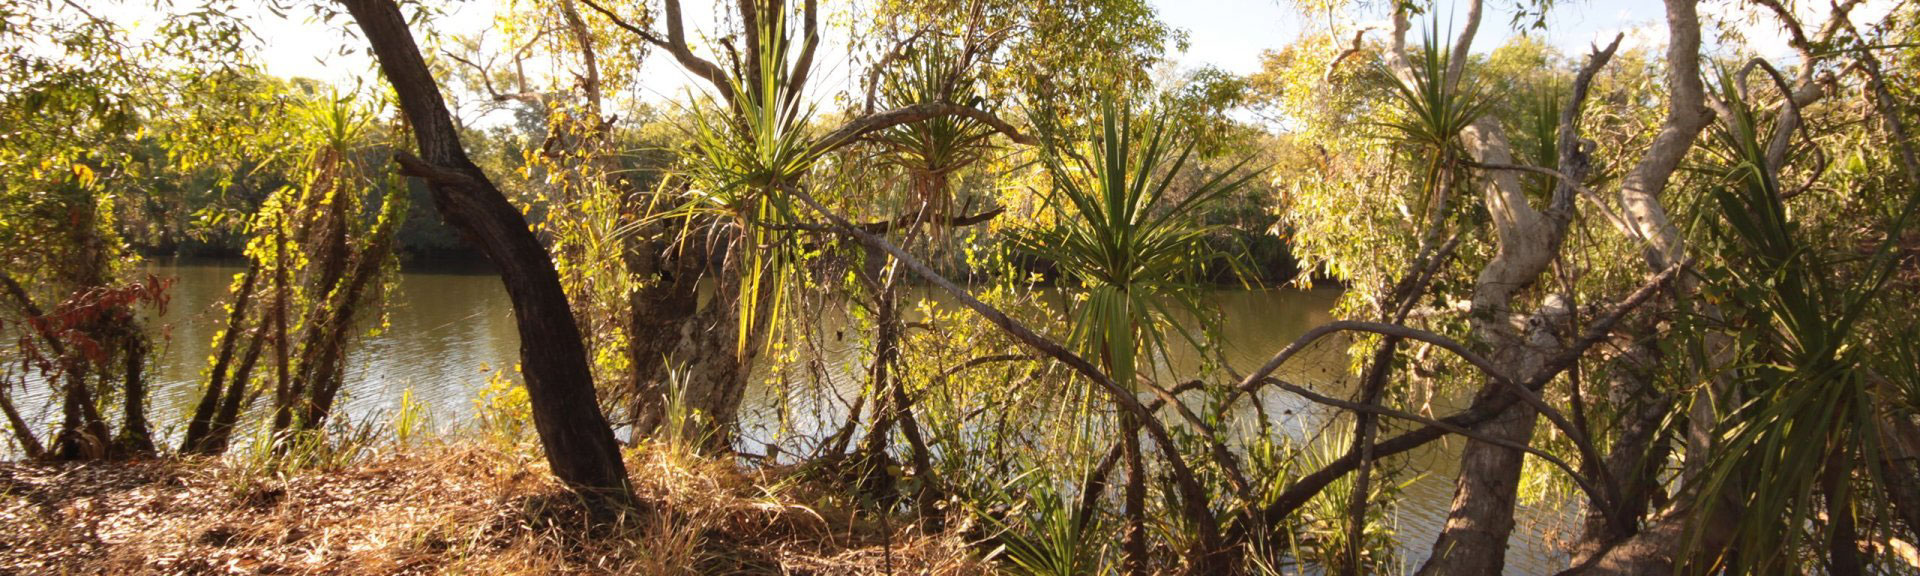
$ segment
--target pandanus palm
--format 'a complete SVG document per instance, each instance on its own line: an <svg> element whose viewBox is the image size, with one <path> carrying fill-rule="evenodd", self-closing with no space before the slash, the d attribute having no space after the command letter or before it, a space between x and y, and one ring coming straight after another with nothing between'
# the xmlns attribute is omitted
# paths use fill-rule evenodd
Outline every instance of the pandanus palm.
<svg viewBox="0 0 1920 576"><path fill-rule="evenodd" d="M779 313L781 305L780 291L766 288L784 284L794 269L795 246L787 232L795 220L794 206L785 189L797 185L816 159L805 131L812 115L790 90L784 66L762 66L765 71L757 79L739 75L730 79L735 97L730 110L716 111L709 107L695 107L690 164L694 186L689 193L689 201L674 215L694 223L704 214L740 231L745 261L739 264L740 282L738 346L743 353L751 341L750 328ZM758 56L761 62L787 62L786 26L775 19L763 24L764 43Z"/></svg>
<svg viewBox="0 0 1920 576"><path fill-rule="evenodd" d="M1911 349L1912 342L1873 338L1862 322L1877 301L1897 261L1891 248L1920 206L1920 193L1910 192L1890 215L1887 239L1867 258L1835 253L1803 232L1786 203L1779 166L1771 165L1761 117L1731 74L1722 78L1727 114L1711 133L1710 198L1726 226L1714 227L1724 265L1706 269L1708 296L1720 300L1747 360L1731 371L1732 391L1722 402L1726 409L1703 488L1698 493L1702 507L1741 506L1731 546L1740 553L1712 560L1738 573L1792 573L1810 533L1824 537L1832 573L1859 573L1857 543L1874 523L1864 522L1883 501L1883 481L1870 465L1880 458L1879 424L1885 391L1872 384L1869 349ZM1697 527L1692 544L1700 546L1712 528Z"/></svg>
<svg viewBox="0 0 1920 576"><path fill-rule="evenodd" d="M793 79L804 78L807 59L795 57L786 12L766 8L755 22L758 39L726 78L718 100L694 106L683 172L688 185L675 206L637 224L635 230L655 222L682 227L678 242L693 252L710 251L724 259L717 279L716 305L699 309L692 320L703 325L697 336L666 352L686 371L677 377L688 387L683 396L696 416L693 437L705 437L709 448L724 449L731 441L731 432L756 355L774 344L781 331L774 328L795 288L806 252L794 231L800 226L791 192L801 185L820 154L808 130L812 114ZM658 416L668 394L650 395L639 409Z"/></svg>
<svg viewBox="0 0 1920 576"><path fill-rule="evenodd" d="M975 163L990 149L988 142L995 133L993 129L975 118L964 116L939 116L923 121L902 125L877 134L875 139L884 151L877 157L883 162L897 166L911 174L916 212L924 211L923 220L947 215L951 207L947 186L948 175ZM880 89L888 106L896 108L925 103L954 102L985 109L985 100L978 95L978 86L966 63L943 41L935 39L913 49L900 73L888 77Z"/></svg>
<svg viewBox="0 0 1920 576"><path fill-rule="evenodd" d="M1162 117L1143 130L1136 130L1131 114L1108 105L1088 157L1052 148L1043 158L1054 188L1044 198L1057 217L1047 226L1028 231L1017 239L1023 249L1054 262L1070 290L1079 292L1071 340L1098 359L1118 383L1135 382L1140 354L1165 352L1170 328L1195 344L1195 334L1165 320L1180 314L1196 314L1202 311L1198 281L1210 266L1224 266L1243 273L1239 260L1210 246L1205 239L1217 230L1201 222L1203 211L1250 181L1256 173L1245 169L1245 160L1187 187L1181 176L1192 158L1192 143L1176 143Z"/></svg>
<svg viewBox="0 0 1920 576"><path fill-rule="evenodd" d="M1114 381L1132 386L1140 376L1143 357L1165 356L1172 330L1192 344L1201 344L1195 334L1173 320L1182 315L1205 318L1198 281L1209 265L1223 265L1241 271L1238 260L1211 247L1205 240L1214 229L1200 222L1202 213L1210 204L1226 197L1254 177L1243 161L1190 187L1182 176L1192 158L1192 142L1177 143L1162 115L1138 131L1131 111L1108 104L1086 155L1049 146L1042 158L1054 186L1044 197L1055 217L1050 225L1028 231L1017 239L1023 249L1056 264L1067 289L1075 293L1071 342L1097 361ZM1138 441L1138 422L1122 411L1123 440L1129 471L1125 497L1128 523L1125 545L1130 566L1137 572L1145 571L1144 472Z"/></svg>

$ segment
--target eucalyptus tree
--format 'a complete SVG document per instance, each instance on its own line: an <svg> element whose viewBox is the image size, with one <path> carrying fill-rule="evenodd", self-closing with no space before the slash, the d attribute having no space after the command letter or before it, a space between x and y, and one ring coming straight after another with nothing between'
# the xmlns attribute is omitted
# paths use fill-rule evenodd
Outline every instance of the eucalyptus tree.
<svg viewBox="0 0 1920 576"><path fill-rule="evenodd" d="M1457 142L1465 153L1459 163L1487 193L1478 210L1493 223L1493 246L1462 245L1459 260L1480 265L1466 319L1485 358L1470 361L1489 380L1468 410L1435 422L1472 423L1449 431L1469 437L1453 509L1423 573L1484 573L1502 568L1523 452L1558 467L1584 496L1589 519L1576 553L1576 570L1597 573L1666 573L1685 563L1689 570L1779 569L1798 557L1824 556L1831 571L1850 574L1865 563L1853 545L1873 523L1834 510L1877 510L1898 515L1906 470L1875 450L1877 437L1896 438L1907 417L1876 402L1883 388L1862 387L1849 375L1858 362L1825 342L1884 341L1885 333L1852 328L1882 260L1827 257L1796 228L1819 225L1826 200L1796 200L1804 209L1784 210L1779 203L1811 190L1844 189L1886 203L1861 242L1875 246L1906 228L1899 196L1830 172L1821 141L1854 126L1885 125L1888 143L1879 155L1889 174L1902 174L1902 111L1874 88L1872 48L1850 49L1850 3L1837 3L1825 24L1810 27L1782 6L1762 2L1757 9L1774 15L1803 59L1790 76L1757 58L1721 82L1723 94L1709 94L1702 76L1699 17L1692 2L1667 2L1670 43L1656 63L1665 116L1635 125L1632 105L1636 71L1604 81L1607 49L1581 69L1547 138L1527 136L1524 109L1490 106L1444 142ZM1359 98L1359 104L1317 111L1336 117L1369 114L1369 102L1400 103L1416 120L1428 118L1445 92L1485 68L1466 58L1479 21L1476 2L1441 74L1404 55L1407 11L1397 10L1388 44L1365 44L1366 30L1346 49L1326 38L1289 54L1298 87L1333 82L1336 98ZM1440 86L1428 96L1387 99L1337 81L1353 77L1342 61L1382 54L1404 86ZM1364 441L1343 458L1285 489L1263 512L1289 511L1328 478L1367 468ZM1592 302L1617 289L1619 252L1643 254L1643 287L1599 317L1554 300ZM1854 72L1868 101L1851 108L1876 122L1837 121L1807 112L1809 105L1832 97L1842 69ZM1380 270L1336 244L1303 237L1306 254L1348 278ZM1290 202L1307 214L1368 218L1386 212L1307 191ZM1422 440L1429 426L1373 443L1372 459ZM1744 470L1779 467L1789 486L1741 482ZM1621 347L1580 360L1584 350L1617 325ZM1610 94L1591 105L1609 107L1602 122L1579 119L1589 91ZM1773 80L1765 105L1753 105L1746 75ZM1527 194L1512 174L1547 179L1551 189ZM1603 376L1590 380L1575 372L1558 387L1558 372L1576 363ZM1550 440L1533 439L1536 412L1558 433ZM1412 227L1387 241L1426 246ZM1449 311L1423 311L1421 321L1446 326ZM1380 410L1364 399L1335 405L1359 412ZM1704 153L1703 170L1687 174L1679 168ZM1523 127L1514 143L1500 137L1502 125ZM1777 184L1788 172L1807 182L1796 189ZM1510 313L1526 300L1540 303L1532 314ZM1542 448L1578 456L1577 469ZM1376 356L1365 374L1371 383L1384 356ZM1550 200L1543 212L1527 204L1542 194ZM1596 144L1580 134L1596 128L1606 136ZM1376 296L1373 306L1391 308L1396 298ZM1559 268L1557 288L1544 280L1551 268ZM1602 186L1618 186L1617 198L1599 195ZM1697 146L1701 133L1710 130L1711 146ZM1334 239L1374 233L1370 227ZM1546 401L1566 400L1565 413Z"/></svg>
<svg viewBox="0 0 1920 576"><path fill-rule="evenodd" d="M671 339L657 337L634 322L634 307L648 308L643 295L658 288L639 282L659 252L660 229L631 226L629 221L650 208L664 150L636 133L655 122L645 105L632 100L644 87L637 73L650 52L645 44L623 42L625 34L577 0L510 3L486 30L474 32L443 48L457 86L478 97L479 111L512 110L522 121L521 130L509 136L519 153L495 159L503 168L501 185L513 200L528 207L537 233L548 246L586 341L597 384L607 394L604 404L616 410L633 396L634 359L656 355L648 350ZM606 266L607 262L626 262L627 266Z"/></svg>
<svg viewBox="0 0 1920 576"><path fill-rule="evenodd" d="M1831 574L1861 573L1880 561L1858 542L1915 534L1902 486L1912 485L1912 469L1887 465L1900 438L1912 436L1912 418L1878 374L1868 356L1907 357L1906 342L1866 315L1885 318L1901 299L1884 290L1895 265L1887 259L1892 241L1910 229L1915 197L1891 181L1920 182L1904 111L1886 88L1874 45L1902 26L1890 18L1865 35L1850 20L1853 3L1835 3L1825 22L1813 27L1779 3L1763 2L1801 58L1790 77L1762 58L1721 72L1704 102L1713 115L1698 184L1702 216L1716 224L1688 237L1693 250L1715 256L1696 283L1699 338L1718 343L1714 356L1689 361L1716 370L1688 411L1695 437L1688 440L1686 466L1670 491L1684 496L1657 513L1637 535L1621 542L1583 568L1592 573L1630 573L1672 569L1782 574L1818 557ZM1857 170L1828 170L1832 153L1881 164L1886 180L1862 178ZM1850 82L1858 82L1858 102L1839 100ZM1863 214L1844 207L1864 201L1876 207ZM1830 144L1884 141L1880 147ZM1855 356L1868 341L1877 353ZM1900 518L1900 522L1873 522L1872 517Z"/></svg>

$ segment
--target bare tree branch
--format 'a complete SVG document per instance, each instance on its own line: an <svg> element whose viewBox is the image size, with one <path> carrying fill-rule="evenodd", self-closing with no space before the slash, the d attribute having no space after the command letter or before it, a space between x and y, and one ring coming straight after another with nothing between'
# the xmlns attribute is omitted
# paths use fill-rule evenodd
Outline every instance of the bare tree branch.
<svg viewBox="0 0 1920 576"><path fill-rule="evenodd" d="M1591 323L1581 337L1545 362L1541 371L1521 383L1529 390L1537 390L1575 363L1592 347L1607 338L1625 316L1651 299L1684 271L1687 262L1683 261L1655 276L1617 304L1609 314ZM1332 482L1356 468L1361 460L1361 454L1350 451L1340 458L1297 480L1258 512L1263 525L1276 526ZM1478 399L1470 407L1439 420L1452 426L1470 427L1492 419L1520 400L1516 395L1497 395ZM1447 430L1429 425L1396 436L1375 445L1374 457L1381 458L1405 452L1425 445L1444 436ZM1256 381L1243 381L1243 387L1257 388L1261 383ZM1232 534L1229 539L1239 542L1246 534ZM1273 370L1268 371L1249 378L1266 378Z"/></svg>
<svg viewBox="0 0 1920 576"><path fill-rule="evenodd" d="M981 122L1004 134L1017 143L1031 145L1038 141L1020 132L1010 124L990 112L966 105L944 102L931 102L908 106L887 111L866 115L850 121L816 141L810 152L815 155L822 154L850 143L868 134L896 126L921 121L940 116L962 116Z"/></svg>
<svg viewBox="0 0 1920 576"><path fill-rule="evenodd" d="M703 79L716 90L729 105L733 104L736 97L728 76L719 66L694 54L686 42L680 0L665 0L664 7L667 35L664 40L642 28L626 21L594 0L580 0L595 11L606 17L617 26L639 36L646 41L667 50L682 67Z"/></svg>
<svg viewBox="0 0 1920 576"><path fill-rule="evenodd" d="M933 270L917 258L878 236L862 230L844 217L827 209L802 188L788 188L790 193L808 207L826 217L835 228L871 248L887 252L917 275L952 295L965 306L1025 345L1065 365L1094 383L1120 408L1132 414L1161 450L1177 486L1182 513L1198 533L1188 559L1203 574L1224 569L1225 558L1215 556L1224 550L1209 497L1168 431L1137 398L1090 362L1029 328L998 309L975 298L967 291Z"/></svg>

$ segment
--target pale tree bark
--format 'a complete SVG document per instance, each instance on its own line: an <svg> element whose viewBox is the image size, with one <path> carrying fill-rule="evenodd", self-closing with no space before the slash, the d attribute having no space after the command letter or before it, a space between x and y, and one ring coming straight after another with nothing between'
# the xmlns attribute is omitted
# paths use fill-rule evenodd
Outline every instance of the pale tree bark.
<svg viewBox="0 0 1920 576"><path fill-rule="evenodd" d="M513 306L521 343L522 369L536 430L554 474L587 499L590 508L603 516L630 507L633 493L612 432L599 408L583 341L553 263L521 214L467 156L440 92L397 5L391 0L342 0L368 41L411 126L421 156L399 156L408 173L426 179L440 215L480 249L500 271Z"/></svg>
<svg viewBox="0 0 1920 576"><path fill-rule="evenodd" d="M1692 2L1667 2L1671 40L1666 53L1669 113L1650 150L1623 180L1621 198L1630 231L1645 242L1647 267L1654 269L1684 257L1689 247L1669 218L1661 197L1671 176L1702 131L1716 117L1705 93L1700 66L1700 25ZM1573 572L1592 574L1670 573L1683 550L1681 534L1692 527L1698 534L1697 549L1709 554L1723 547L1740 505L1736 499L1718 495L1723 504L1712 507L1711 518L1694 518L1690 488L1711 450L1715 400L1726 406L1725 383L1711 380L1696 395L1685 432L1688 453L1693 455L1680 476L1682 499L1645 521L1610 528L1591 519L1575 549ZM1675 312L1671 301L1638 324L1632 345L1612 362L1610 391L1621 413L1614 449L1605 465L1622 482L1613 513L1634 519L1647 515L1654 505L1653 498L1664 492L1656 471L1670 450L1654 432L1670 415L1672 397L1654 386L1652 373L1661 363L1657 345L1663 320ZM1833 3L1829 20L1810 35L1789 9L1774 0L1755 2L1775 13L1801 57L1800 69L1789 85L1764 60L1753 63L1775 76L1782 97L1767 154L1770 166L1784 166L1789 143L1804 121L1800 110L1827 95L1832 79L1817 73L1826 56L1816 49L1841 31L1856 0ZM1725 336L1709 334L1705 343L1708 365L1691 367L1695 382L1717 372L1730 360ZM1691 298L1699 283L1689 276L1674 284L1671 300ZM1717 307L1707 302L1693 301L1694 310L1708 317L1719 318Z"/></svg>
<svg viewBox="0 0 1920 576"><path fill-rule="evenodd" d="M1546 213L1531 207L1514 171L1496 171L1483 175L1483 202L1492 217L1497 241L1496 253L1476 278L1470 321L1475 338L1490 350L1491 361L1518 376L1539 373L1560 346L1553 330L1564 323L1565 306L1550 303L1529 316L1524 331L1513 326L1513 298L1534 284L1553 262L1565 237L1572 210L1571 193L1558 193ZM1419 575L1428 576L1447 574L1498 574L1504 565L1507 541L1514 525L1514 506L1524 454L1516 450L1471 439L1463 452L1454 500L1444 527ZM1484 164L1512 164L1511 149L1497 121L1484 116L1462 133L1462 140L1475 161ZM1521 445L1530 443L1537 414L1533 407L1520 402L1488 422L1474 428L1476 433ZM1507 388L1490 382L1477 394L1482 398L1511 394ZM1462 58L1469 43L1461 41L1454 58Z"/></svg>
<svg viewBox="0 0 1920 576"><path fill-rule="evenodd" d="M1525 375L1539 369L1539 361L1555 347L1547 328L1555 324L1549 307L1533 314L1523 335L1510 326L1514 295L1531 285L1550 264L1564 239L1571 206L1551 206L1546 213L1534 212L1516 187L1490 177L1486 202L1500 243L1494 258L1478 277L1473 302L1474 334L1491 349L1495 361ZM1657 137L1623 183L1622 200L1628 226L1646 242L1649 267L1660 271L1686 257L1683 241L1658 198L1711 116L1704 104L1704 89L1698 72L1700 31L1694 0L1668 0L1670 111ZM1470 441L1462 457L1462 472L1448 520L1421 574L1488 574L1502 571L1506 545L1513 527L1513 509L1522 462L1521 452L1489 443ZM1532 438L1534 411L1523 403L1475 431L1523 445ZM1502 164L1507 149L1495 125L1483 118L1464 137L1468 148L1481 164ZM1627 474L1629 465L1644 466L1644 454L1623 454L1620 462L1589 465L1618 465L1620 475L1637 481L1647 474ZM1562 144L1578 147L1578 141L1566 139L1570 129L1563 115ZM1601 522L1608 533L1621 531L1624 524ZM1563 150L1561 173L1578 174L1566 165L1568 150ZM1456 56L1463 55L1470 44L1463 39L1456 46ZM1613 506L1621 496L1616 494L1594 506ZM1497 394L1501 391L1487 388L1481 394Z"/></svg>
<svg viewBox="0 0 1920 576"><path fill-rule="evenodd" d="M1670 179L1713 116L1705 101L1704 85L1699 65L1701 35L1695 0L1667 0L1669 42L1666 52L1668 113L1649 148L1622 181L1620 200L1627 229L1644 247L1643 257L1649 270L1660 271L1685 257L1687 246L1660 199ZM1621 417L1615 424L1619 435L1606 462L1600 464L1622 483L1613 503L1590 502L1590 517L1580 541L1575 546L1575 565L1584 563L1599 551L1634 534L1634 525L1611 526L1599 519L1599 506L1611 506L1615 514L1636 518L1646 513L1660 487L1652 469L1658 466L1657 457L1664 455L1655 432L1672 407L1672 400L1656 388L1652 378L1662 359L1658 345L1659 318L1672 309L1657 306L1650 317L1634 324L1637 329L1627 335L1629 346L1611 363L1608 394ZM1704 454L1712 413L1710 403L1696 402L1688 441ZM1684 297L1694 289L1695 279L1685 275L1675 282L1672 297Z"/></svg>
<svg viewBox="0 0 1920 576"><path fill-rule="evenodd" d="M1687 250L1684 238L1672 221L1661 199L1671 177L1706 126L1712 121L1713 113L1707 106L1700 66L1701 31L1696 8L1697 0L1666 0L1669 42L1666 53L1669 113L1648 150L1623 180L1620 195L1622 214L1630 230L1644 245L1643 257L1650 269L1660 269L1684 257ZM1710 443L1711 423L1714 418L1710 390L1703 389L1693 403L1687 434L1690 453L1705 454ZM1691 277L1682 277L1673 288L1677 298L1693 293L1697 282ZM1687 475L1697 473L1700 459L1690 459ZM1650 386L1646 383L1622 383L1643 390Z"/></svg>

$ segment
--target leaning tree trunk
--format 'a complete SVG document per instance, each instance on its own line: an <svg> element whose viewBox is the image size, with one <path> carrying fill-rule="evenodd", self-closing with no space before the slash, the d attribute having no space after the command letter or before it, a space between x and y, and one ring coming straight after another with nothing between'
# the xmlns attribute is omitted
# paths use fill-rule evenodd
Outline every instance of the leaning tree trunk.
<svg viewBox="0 0 1920 576"><path fill-rule="evenodd" d="M1494 362L1510 366L1514 376L1528 378L1544 351L1551 348L1547 334L1531 334L1516 338L1510 323L1512 298L1544 272L1564 238L1571 207L1570 187L1584 177L1587 164L1577 136L1577 107L1584 95L1575 93L1573 107L1563 112L1559 129L1560 169L1571 181L1557 185L1549 222L1525 208L1525 195L1488 195L1499 239L1499 251L1477 281L1474 302L1474 328L1481 341L1492 346ZM1518 451L1473 440L1462 457L1462 472L1448 521L1421 575L1498 573L1503 567L1506 541L1512 530L1513 505L1522 458ZM1668 120L1623 187L1629 218L1637 228L1671 228L1656 197L1705 124L1700 108L1698 68L1699 27L1694 0L1666 0L1670 34L1669 65L1675 92ZM1529 406L1517 405L1478 432L1524 445L1531 439L1535 416ZM1507 147L1497 131L1478 126L1467 133L1468 147L1483 164L1505 164ZM1649 248L1650 260L1665 266L1680 259L1678 248L1656 242ZM1456 54L1465 54L1478 13L1477 1ZM1529 332L1541 332L1557 323L1536 313L1529 321ZM1493 188L1513 190L1494 177ZM1482 395L1498 392L1488 387Z"/></svg>
<svg viewBox="0 0 1920 576"><path fill-rule="evenodd" d="M187 453L208 453L206 441L221 404L226 382L237 343L241 338L248 308L254 296L254 290L261 268L260 264L254 262L245 272L240 286L235 292L226 327L221 337L205 391L197 405L180 450Z"/></svg>
<svg viewBox="0 0 1920 576"><path fill-rule="evenodd" d="M62 422L43 452L57 459L68 460L105 457L109 438L107 428L98 413L87 385L87 362L77 353L68 349L43 310L11 275L0 272L0 289L20 312L25 316L59 369L59 378L66 382L59 391L62 395Z"/></svg>
<svg viewBox="0 0 1920 576"><path fill-rule="evenodd" d="M224 452L229 445L232 432L236 426L241 408L251 403L252 396L248 392L248 385L251 381L251 375L261 355L263 345L267 339L264 335L257 334L252 337L239 366L228 383L221 402L208 430L203 449L206 454L219 454ZM264 325L259 328L264 331Z"/></svg>
<svg viewBox="0 0 1920 576"><path fill-rule="evenodd" d="M1695 0L1667 0L1666 5L1670 39L1667 52L1668 115L1647 151L1623 179L1620 197L1627 226L1645 242L1643 256L1650 274L1658 274L1684 259L1687 251L1684 237L1670 219L1661 198L1673 174L1713 116L1707 109L1699 65L1701 36ZM1619 415L1612 449L1603 465L1618 487L1609 511L1615 518L1637 519L1647 515L1661 489L1657 472L1668 450L1657 431L1673 409L1674 400L1655 388L1654 373L1662 364L1657 341L1676 300L1690 297L1695 281L1690 275L1676 279L1670 301L1650 312L1651 317L1635 322L1626 336L1633 341L1613 362L1608 393ZM1592 513L1575 548L1574 564L1582 565L1642 532L1637 521L1611 525ZM1701 397L1695 404L1709 409L1706 415L1696 410L1690 435L1691 453L1706 453L1712 397ZM1689 470L1695 470L1705 458L1690 458ZM1597 512L1608 503L1589 502L1590 510ZM1650 550L1649 546L1635 545L1636 550Z"/></svg>
<svg viewBox="0 0 1920 576"><path fill-rule="evenodd" d="M318 429L330 412L342 382L343 365L348 338L359 309L370 304L377 296L366 293L377 280L393 250L393 245L407 210L406 189L397 187L390 190L383 201L382 214L370 236L353 256L346 269L342 284L331 293L316 323L321 329L321 341L306 343L311 348L317 346L318 350L309 356L307 381L313 382L301 424L308 429Z"/></svg>
<svg viewBox="0 0 1920 576"><path fill-rule="evenodd" d="M1514 296L1533 285L1552 262L1564 240L1571 208L1571 194L1558 190L1547 213L1532 209L1513 172L1495 172L1486 176L1486 204L1494 220L1498 242L1496 253L1476 280L1471 321L1476 338L1490 349L1489 359L1513 378L1524 381L1539 372L1560 346L1552 330L1563 323L1557 319L1569 311L1552 302L1530 315L1524 333L1512 326ZM1514 525L1514 508L1524 455L1519 450L1471 439L1463 451L1454 500L1444 527L1419 575L1499 574L1504 565L1507 542ZM1537 413L1531 405L1516 403L1494 418L1473 428L1480 435L1523 445L1531 443ZM1497 122L1483 117L1463 134L1468 149L1479 163L1497 165L1511 164L1510 148ZM1515 393L1494 380L1494 376L1479 390L1477 402Z"/></svg>
<svg viewBox="0 0 1920 576"><path fill-rule="evenodd" d="M12 431L16 441L22 449L26 458L30 460L36 460L42 458L45 452L45 448L14 405L8 392L0 387L0 414L4 414L9 427Z"/></svg>
<svg viewBox="0 0 1920 576"><path fill-rule="evenodd" d="M391 0L342 0L366 37L410 124L420 151L420 157L398 156L408 173L426 179L439 213L499 269L513 305L521 343L522 370L536 428L552 470L565 483L586 497L591 509L604 516L632 505L631 487L613 433L599 407L583 341L553 263L521 214L466 155L443 99L398 6Z"/></svg>

